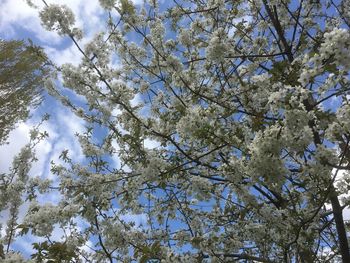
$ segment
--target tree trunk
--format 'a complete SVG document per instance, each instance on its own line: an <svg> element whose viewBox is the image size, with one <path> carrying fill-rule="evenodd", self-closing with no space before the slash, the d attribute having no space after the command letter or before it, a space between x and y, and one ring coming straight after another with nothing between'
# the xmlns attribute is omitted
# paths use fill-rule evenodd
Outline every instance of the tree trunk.
<svg viewBox="0 0 350 263"><path fill-rule="evenodd" d="M342 257L342 261L345 263L350 263L350 255L349 248L346 231L345 227L342 213L342 209L339 202L337 194L333 186L332 186L330 194L330 199L333 211L334 219L336 224L336 228L338 236L340 251Z"/></svg>

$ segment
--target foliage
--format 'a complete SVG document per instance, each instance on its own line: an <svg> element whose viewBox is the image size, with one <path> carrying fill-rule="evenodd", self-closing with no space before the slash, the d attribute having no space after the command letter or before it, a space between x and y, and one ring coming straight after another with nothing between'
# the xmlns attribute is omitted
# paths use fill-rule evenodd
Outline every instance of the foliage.
<svg viewBox="0 0 350 263"><path fill-rule="evenodd" d="M350 129L349 82L350 56L349 1L272 1L262 0L240 1L208 0L171 1L162 4L153 0L147 1L141 6L136 6L129 0L99 0L108 15L106 28L84 46L79 45L82 31L74 27L74 15L67 7L54 4L46 5L40 13L44 27L69 37L82 53L83 58L79 65L65 64L60 68L63 86L84 97L87 106L81 108L63 94L60 88L49 82L46 89L90 125L88 131L77 136L86 159L77 163L67 150L61 154L62 163L53 163L51 171L60 183L50 186L63 197L58 204L40 204L33 199L23 224L35 235L50 239L55 226L64 230L63 244L70 244L83 262L279 262L350 262L349 247L347 238L348 228L343 221L343 210L349 206L349 151ZM111 160L118 157L120 166ZM81 248L88 243L93 249ZM120 64L114 64L116 55ZM154 147L146 147L151 141Z"/></svg>
<svg viewBox="0 0 350 263"><path fill-rule="evenodd" d="M46 241L42 243L33 243L33 248L38 252L32 255L32 259L35 259L35 262L58 263L56 262L70 262L77 257L75 253L72 249L71 247L67 246L67 244L59 242L52 242L51 244L47 241Z"/></svg>
<svg viewBox="0 0 350 263"><path fill-rule="evenodd" d="M46 64L47 58L41 49L31 43L27 43L23 41L15 40L5 41L7 40L0 40L0 103L1 107L0 114L0 144L5 142L9 133L19 121L27 120L29 114L30 108L38 106L42 100L42 95L45 79L49 76L50 70L49 66Z"/></svg>

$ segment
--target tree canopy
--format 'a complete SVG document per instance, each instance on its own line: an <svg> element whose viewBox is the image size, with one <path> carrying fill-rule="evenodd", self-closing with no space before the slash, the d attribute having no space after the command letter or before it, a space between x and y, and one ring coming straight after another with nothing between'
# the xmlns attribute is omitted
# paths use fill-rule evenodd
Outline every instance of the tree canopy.
<svg viewBox="0 0 350 263"><path fill-rule="evenodd" d="M51 172L56 178L52 182L30 177L21 191L30 204L23 222L11 221L7 229L18 229L2 240L9 247L16 235L30 233L46 240L32 245L36 251L31 257L39 262L158 262L350 262L348 235L349 229L343 218L344 209L348 209L349 175L350 106L349 102L350 36L350 1L286 1L251 0L247 1L202 0L161 1L151 0L137 6L128 0L99 0L105 11L105 29L85 45L81 44L85 34L75 26L74 13L66 6L46 3L40 14L44 27L69 38L83 55L79 65L65 64L58 68L63 87L68 88L85 99L85 105L65 95L61 86L47 81L46 90L88 123L87 132L76 135L86 159L77 162L68 149L61 153L61 163L52 163ZM38 194L60 193L59 203L44 203L36 201ZM62 240L51 240L54 228L63 230ZM3 253L4 259L20 256L10 249Z"/></svg>
<svg viewBox="0 0 350 263"><path fill-rule="evenodd" d="M0 144L5 142L9 133L19 121L27 120L31 108L38 106L42 100L42 94L45 80L49 75L50 70L46 63L47 59L45 55L40 48L20 40L0 40Z"/></svg>

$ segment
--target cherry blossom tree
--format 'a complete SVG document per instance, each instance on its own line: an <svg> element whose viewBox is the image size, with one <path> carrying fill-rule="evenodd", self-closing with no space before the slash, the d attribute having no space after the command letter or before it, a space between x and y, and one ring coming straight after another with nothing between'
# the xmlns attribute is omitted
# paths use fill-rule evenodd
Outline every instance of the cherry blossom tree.
<svg viewBox="0 0 350 263"><path fill-rule="evenodd" d="M33 244L37 252L31 256L37 262L57 262L63 258L67 262L350 262L348 229L342 214L348 206L350 156L349 151L350 129L349 79L350 59L350 1L286 1L251 0L247 1L201 0L146 1L139 6L128 0L99 0L105 11L105 29L84 46L84 33L74 25L74 14L65 6L47 2L39 13L44 27L70 38L83 57L78 66L67 64L57 66L63 85L85 99L85 106L65 95L61 86L54 82L47 82L48 91L89 124L87 131L77 136L85 156L84 162L75 162L68 149L61 154L62 163L53 163L51 171L57 179L50 184L46 183L46 190L59 192L62 200L57 204L36 202L36 183L28 186L31 203L21 227L23 232L46 238L45 242ZM62 229L64 237L56 242L50 238L55 227Z"/></svg>

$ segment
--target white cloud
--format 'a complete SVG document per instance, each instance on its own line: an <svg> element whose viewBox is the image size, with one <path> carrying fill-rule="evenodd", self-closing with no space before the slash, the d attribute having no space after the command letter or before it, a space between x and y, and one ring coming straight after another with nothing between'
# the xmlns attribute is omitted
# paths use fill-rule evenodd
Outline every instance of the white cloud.
<svg viewBox="0 0 350 263"><path fill-rule="evenodd" d="M59 65L69 62L75 64L80 60L81 55L77 48L71 44L69 47L63 47L64 41L70 41L54 32L50 32L46 30L41 26L41 22L38 14L38 10L28 6L25 0L0 0L1 7L0 12L0 38L15 39L19 39L23 38L23 35L36 38L41 42L40 45L44 47L50 58ZM105 14L103 9L99 7L98 0L89 0L88 2L81 0L61 0L59 1L46 1L49 3L56 3L62 5L66 5L71 8L76 17L76 26L82 29L84 33L84 40L80 43L82 47L99 31L103 29L105 25L102 18ZM44 6L41 0L32 1L41 8Z"/></svg>
<svg viewBox="0 0 350 263"><path fill-rule="evenodd" d="M14 157L20 150L25 144L29 142L29 133L30 127L28 124L24 123L20 123L17 128L10 133L8 141L11 142L11 143L0 146L0 157L1 155L0 164L0 172L6 172L8 171Z"/></svg>
<svg viewBox="0 0 350 263"><path fill-rule="evenodd" d="M134 222L136 228L147 225L147 215L145 214L129 214L131 213L123 215L120 218L126 222L129 223Z"/></svg>
<svg viewBox="0 0 350 263"><path fill-rule="evenodd" d="M22 147L24 147L29 141L29 133L33 126L31 122L23 122L18 125L18 127L11 132L8 139L9 143L4 145L0 146L0 156L2 156L0 163L0 172L8 172L11 166L14 156L19 153ZM38 161L33 163L30 173L31 176L41 176L44 170L46 162L46 157L52 149L52 140L43 140L36 146L35 150ZM54 136L54 133L49 125L40 129L41 130L47 130L50 134Z"/></svg>
<svg viewBox="0 0 350 263"><path fill-rule="evenodd" d="M65 39L56 33L47 31L42 27L38 12L44 5L41 0L33 0L33 3L39 7L39 10L31 7L27 4L25 0L0 0L1 7L0 12L0 38L14 38L19 39L23 38L23 34L34 37L41 41L41 45L45 48L52 60L58 64L69 62L75 62L79 60L79 52L75 47L69 46L65 48L61 47ZM83 0L46 0L48 4L53 3L67 6L74 12L76 21L75 25L84 31L84 38L80 43L82 47L93 38L96 33L104 29L106 25L107 12L100 7L98 0L89 0L88 2ZM132 0L137 5L141 5L144 0ZM113 16L119 16L115 12Z"/></svg>
<svg viewBox="0 0 350 263"><path fill-rule="evenodd" d="M79 51L76 46L72 44L73 45L71 45L64 49L60 49L53 47L48 46L44 46L46 53L50 59L58 65L61 65L65 63L70 63L76 66L80 63L80 58L81 60L82 55Z"/></svg>
<svg viewBox="0 0 350 263"><path fill-rule="evenodd" d="M59 158L61 152L68 149L70 157L75 161L81 161L84 157L80 146L76 138L75 133L81 133L85 131L85 122L77 117L71 112L66 109L62 108L58 108L54 117L52 125L54 128L57 135L53 138L52 145L52 149L49 154L49 158L46 158L48 163L52 160L57 164L63 163ZM52 174L47 171L48 178L53 180L55 179Z"/></svg>
<svg viewBox="0 0 350 263"><path fill-rule="evenodd" d="M52 44L57 44L61 41L61 37L57 34L53 32L49 32L44 30L41 26L39 17L37 11L26 4L24 0L0 0L1 5L0 14L0 34L5 36L9 38L21 38L22 36L18 34L23 30L30 32L42 42L48 42Z"/></svg>
<svg viewBox="0 0 350 263"><path fill-rule="evenodd" d="M58 160L58 157L62 150L69 149L75 160L81 160L83 157L79 144L75 137L76 132L81 133L85 130L85 123L68 110L58 106L57 107L55 116L54 116L40 127L41 131L47 131L50 137L42 141L35 147L35 150L38 161L33 164L30 173L31 176L45 176L48 174L50 159ZM0 172L8 172L13 160L14 156L19 153L20 149L26 145L29 141L29 133L31 129L35 124L33 118L25 122L20 123L17 128L12 131L9 135L9 144L1 145L0 148L0 156L2 156L0 163Z"/></svg>
<svg viewBox="0 0 350 263"><path fill-rule="evenodd" d="M144 147L148 149L154 149L160 147L160 143L157 141L149 139L145 139L144 142Z"/></svg>

